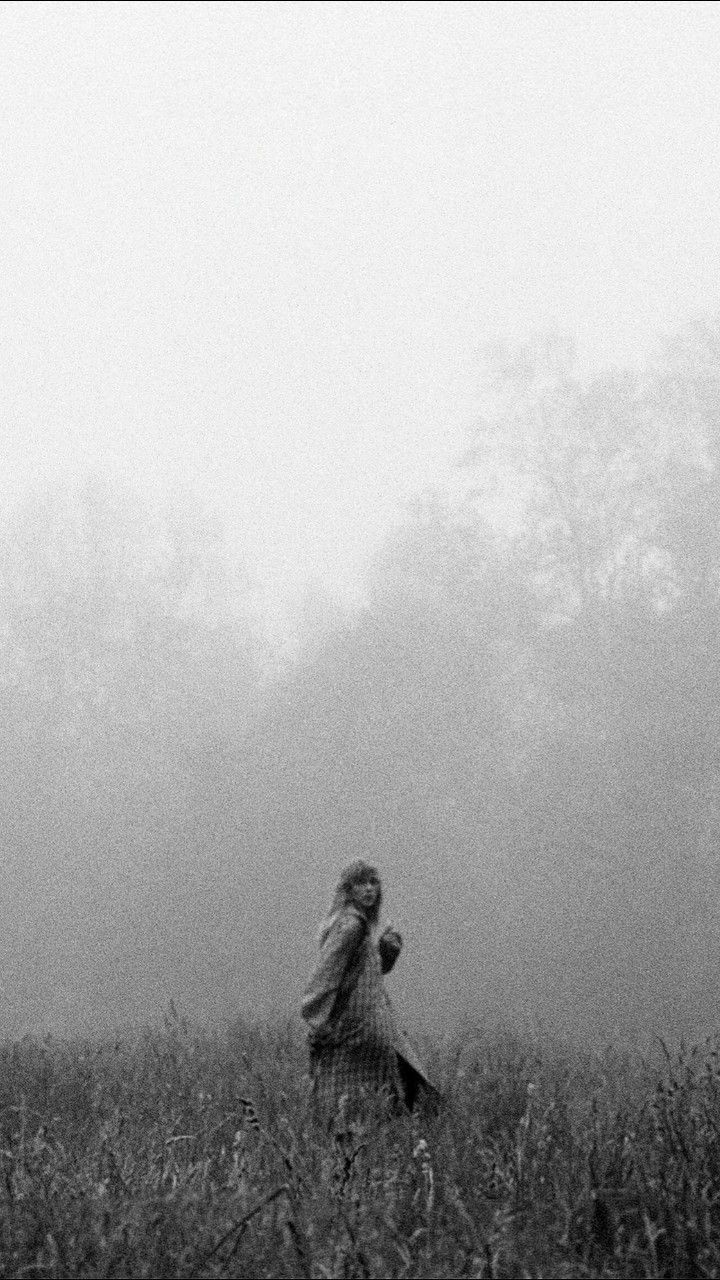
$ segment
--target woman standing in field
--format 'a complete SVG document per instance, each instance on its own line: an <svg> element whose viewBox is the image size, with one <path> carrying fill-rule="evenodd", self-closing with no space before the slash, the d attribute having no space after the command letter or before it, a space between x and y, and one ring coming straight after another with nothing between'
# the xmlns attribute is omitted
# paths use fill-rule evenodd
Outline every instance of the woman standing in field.
<svg viewBox="0 0 720 1280"><path fill-rule="evenodd" d="M378 870L361 860L350 864L341 875L329 913L320 929L320 959L302 1002L302 1015L308 1025L310 1060L315 1094L322 1107L333 1110L345 1093L354 1100L384 1096L395 1105L405 1102L412 1107L421 1085L432 1088L411 1046L397 1028L390 1002L383 985L383 975L392 969L402 947L402 939L395 929L387 928L376 941L374 935L380 912L382 893Z"/></svg>

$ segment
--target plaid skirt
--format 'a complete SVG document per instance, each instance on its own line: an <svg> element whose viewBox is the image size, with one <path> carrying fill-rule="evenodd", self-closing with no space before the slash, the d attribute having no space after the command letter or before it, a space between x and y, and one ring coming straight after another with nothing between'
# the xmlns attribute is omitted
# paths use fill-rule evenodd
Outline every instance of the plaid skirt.
<svg viewBox="0 0 720 1280"><path fill-rule="evenodd" d="M352 1112L384 1103L392 1110L401 1105L402 1089L397 1057L393 1048L375 1045L352 1046L341 1044L311 1050L310 1065L313 1099L323 1115L331 1116L341 1109Z"/></svg>

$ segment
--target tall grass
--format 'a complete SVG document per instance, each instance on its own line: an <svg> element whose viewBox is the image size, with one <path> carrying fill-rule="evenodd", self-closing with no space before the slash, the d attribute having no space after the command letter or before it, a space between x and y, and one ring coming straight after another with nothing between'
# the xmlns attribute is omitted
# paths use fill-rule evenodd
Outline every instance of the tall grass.
<svg viewBox="0 0 720 1280"><path fill-rule="evenodd" d="M510 1035L465 1029L454 1041L436 1049L434 1065L447 1099L441 1113L396 1117L338 1118L329 1132L312 1114L301 1033L294 1027L237 1024L222 1036L194 1030L172 1011L163 1030L103 1043L23 1040L0 1048L0 1277L174 1276L369 1277L720 1276L720 1048L714 1042L665 1054L654 1064L612 1053L596 1056L538 1046Z"/></svg>

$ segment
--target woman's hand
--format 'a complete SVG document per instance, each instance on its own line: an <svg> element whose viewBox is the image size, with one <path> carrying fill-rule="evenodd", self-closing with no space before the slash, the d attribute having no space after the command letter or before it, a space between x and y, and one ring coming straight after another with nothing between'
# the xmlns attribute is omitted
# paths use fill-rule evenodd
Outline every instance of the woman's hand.
<svg viewBox="0 0 720 1280"><path fill-rule="evenodd" d="M378 951L380 956L382 972L386 975L393 967L402 949L402 938L398 930L392 925L388 925L378 939Z"/></svg>
<svg viewBox="0 0 720 1280"><path fill-rule="evenodd" d="M308 1044L309 1054L311 1062L315 1061L330 1041L330 1037L327 1030L310 1030L308 1034Z"/></svg>

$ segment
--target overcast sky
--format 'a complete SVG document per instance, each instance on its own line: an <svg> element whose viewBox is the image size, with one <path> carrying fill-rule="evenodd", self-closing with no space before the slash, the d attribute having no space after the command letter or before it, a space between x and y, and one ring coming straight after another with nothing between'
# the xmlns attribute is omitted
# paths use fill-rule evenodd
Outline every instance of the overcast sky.
<svg viewBox="0 0 720 1280"><path fill-rule="evenodd" d="M158 476L187 476L226 517L234 540L246 553L271 603L311 577L339 586L354 582L363 554L379 539L403 497L446 476L474 415L479 348L488 339L552 330L575 338L584 368L637 359L658 335L699 312L716 310L719 295L720 9L716 3L293 4L169 3L4 4L0 8L0 267L2 484L6 493L44 474L72 474L107 453Z"/></svg>

